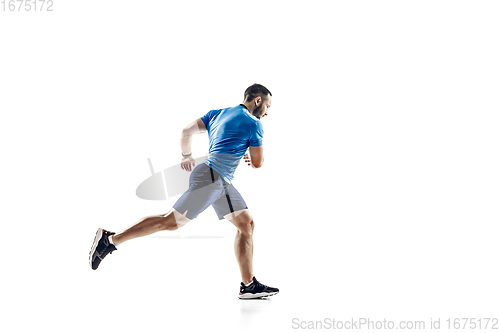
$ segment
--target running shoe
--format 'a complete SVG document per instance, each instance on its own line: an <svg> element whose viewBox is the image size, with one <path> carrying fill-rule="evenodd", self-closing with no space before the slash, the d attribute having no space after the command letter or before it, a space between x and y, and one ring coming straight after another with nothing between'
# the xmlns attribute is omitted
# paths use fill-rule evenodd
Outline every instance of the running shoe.
<svg viewBox="0 0 500 333"><path fill-rule="evenodd" d="M114 232L109 232L104 229L100 228L97 231L91 250L89 254L89 262L92 269L96 270L101 262L107 255L109 253L111 253L118 249L114 245L109 243L108 236L115 234Z"/></svg>
<svg viewBox="0 0 500 333"><path fill-rule="evenodd" d="M250 299L266 297L278 294L279 290L280 289L267 286L262 284L254 277L252 282L249 286L245 286L242 281L241 283L239 295L239 299Z"/></svg>

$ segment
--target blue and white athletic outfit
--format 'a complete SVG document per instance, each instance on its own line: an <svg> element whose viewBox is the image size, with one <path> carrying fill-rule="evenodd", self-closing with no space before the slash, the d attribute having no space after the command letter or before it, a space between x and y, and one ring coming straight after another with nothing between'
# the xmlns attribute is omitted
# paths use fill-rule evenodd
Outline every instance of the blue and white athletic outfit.
<svg viewBox="0 0 500 333"><path fill-rule="evenodd" d="M187 218L194 219L211 204L214 208L220 220L232 212L248 208L240 194L231 183L234 177L234 173L239 163L249 146L255 147L263 145L263 129L261 121L250 113L245 105L241 104L237 106L223 109L211 110L201 118L207 130L209 137L209 152L206 162L194 168L190 177L189 189L178 200L172 207L182 214L186 213Z"/></svg>

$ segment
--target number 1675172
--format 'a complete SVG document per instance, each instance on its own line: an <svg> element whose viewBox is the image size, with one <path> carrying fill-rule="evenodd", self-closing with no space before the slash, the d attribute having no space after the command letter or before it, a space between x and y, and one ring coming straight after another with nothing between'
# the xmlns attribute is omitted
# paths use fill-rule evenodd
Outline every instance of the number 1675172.
<svg viewBox="0 0 500 333"><path fill-rule="evenodd" d="M53 11L52 6L53 8L53 0L0 0L0 7L2 11Z"/></svg>

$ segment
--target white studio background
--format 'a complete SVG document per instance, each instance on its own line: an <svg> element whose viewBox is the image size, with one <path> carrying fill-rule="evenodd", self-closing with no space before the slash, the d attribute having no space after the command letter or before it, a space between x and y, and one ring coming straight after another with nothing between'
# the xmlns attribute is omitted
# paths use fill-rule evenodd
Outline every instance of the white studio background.
<svg viewBox="0 0 500 333"><path fill-rule="evenodd" d="M9 332L48 331L189 332L210 329L293 331L292 318L317 321L327 317L343 320L366 317L376 320L421 320L469 317L498 317L500 296L498 259L500 164L499 148L500 4L494 1L146 1L54 1L53 12L0 11L0 100L2 256L2 324ZM235 297L240 279L232 245L235 228L218 219L211 208L180 230L130 241L107 259L96 272L88 268L88 255L97 227L119 231L144 216L166 212L175 201L144 201L135 196L135 188L150 175L148 157L158 172L180 161L179 135L181 128L212 109L241 104L245 87L255 83L262 83L274 93L270 116L265 118L265 167L255 171L242 164L237 171L235 184L248 202L256 222L254 267L257 279L280 288L280 294L269 301L241 302ZM192 148L198 157L207 152L207 136L196 137Z"/></svg>

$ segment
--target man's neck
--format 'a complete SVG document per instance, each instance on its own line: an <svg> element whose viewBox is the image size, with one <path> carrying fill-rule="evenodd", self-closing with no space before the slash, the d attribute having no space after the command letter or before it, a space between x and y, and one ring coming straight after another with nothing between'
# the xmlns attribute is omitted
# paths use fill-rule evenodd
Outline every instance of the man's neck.
<svg viewBox="0 0 500 333"><path fill-rule="evenodd" d="M255 105L251 102L243 102L245 103L241 103L240 105L244 105L249 111L251 114L255 109Z"/></svg>

